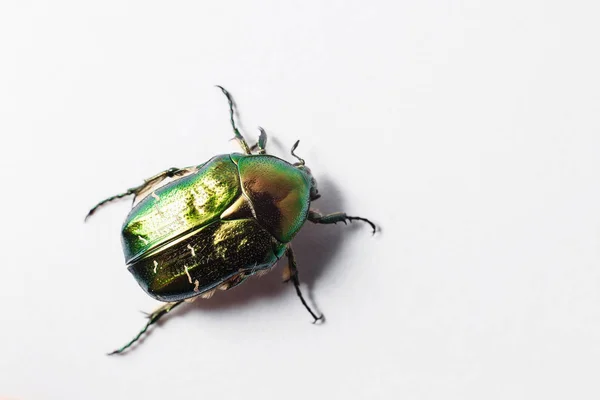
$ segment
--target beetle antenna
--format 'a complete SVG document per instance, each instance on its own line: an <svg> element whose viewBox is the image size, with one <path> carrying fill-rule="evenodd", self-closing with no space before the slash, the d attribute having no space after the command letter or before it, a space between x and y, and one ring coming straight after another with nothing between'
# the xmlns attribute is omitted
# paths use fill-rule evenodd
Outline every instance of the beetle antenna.
<svg viewBox="0 0 600 400"><path fill-rule="evenodd" d="M299 162L294 164L295 166L299 166L301 167L305 165L305 161L294 153L295 149L297 148L299 144L299 140L298 139L292 147L291 152L292 156L293 156L299 160Z"/></svg>
<svg viewBox="0 0 600 400"><path fill-rule="evenodd" d="M260 132L260 135L258 140L257 145L259 149L259 154L264 154L266 153L266 149L265 149L267 141L267 135L265 131L262 127L259 126L258 128Z"/></svg>

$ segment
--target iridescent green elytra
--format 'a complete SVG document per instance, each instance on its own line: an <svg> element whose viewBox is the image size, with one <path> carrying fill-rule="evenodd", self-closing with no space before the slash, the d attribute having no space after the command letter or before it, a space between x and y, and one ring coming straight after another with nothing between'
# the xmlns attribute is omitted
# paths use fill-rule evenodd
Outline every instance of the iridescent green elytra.
<svg viewBox="0 0 600 400"><path fill-rule="evenodd" d="M134 194L134 205L122 227L122 244L128 269L147 293L154 298L167 303L149 315L149 322L134 339L111 354L120 353L132 345L154 323L185 300L198 296L208 298L217 290L227 290L236 286L252 275L270 269L285 253L289 261L284 274L286 281L291 280L302 303L316 321L323 318L314 314L300 292L297 267L290 242L306 221L326 224L358 220L368 222L375 233L375 225L365 218L347 216L345 212L323 215L310 209L311 202L319 198L316 181L302 159L293 154L298 142L292 147L292 155L299 160L294 165L276 157L265 154L266 134L262 128L257 146L250 148L235 126L233 100L225 88L219 87L227 97L230 108L230 117L235 136L244 152L217 156L198 166L183 168L172 168L162 172L126 192L106 199L90 210L86 219L99 207L112 200Z"/></svg>

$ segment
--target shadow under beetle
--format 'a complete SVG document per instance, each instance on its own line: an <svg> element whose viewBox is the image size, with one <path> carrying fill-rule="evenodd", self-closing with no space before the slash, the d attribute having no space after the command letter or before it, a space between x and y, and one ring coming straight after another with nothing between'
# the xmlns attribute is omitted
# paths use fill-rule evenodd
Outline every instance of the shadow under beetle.
<svg viewBox="0 0 600 400"><path fill-rule="evenodd" d="M229 102L230 119L235 137L244 152L216 156L201 165L184 168L170 168L146 180L141 185L101 201L89 211L86 220L100 207L113 200L134 195L133 207L122 226L122 243L127 267L144 291L155 299L166 303L148 315L148 323L130 342L109 354L121 353L135 343L148 328L166 314L185 301L193 301L197 297L210 298L216 290L229 290L253 275L268 272L284 254L289 262L284 271L284 282L291 281L301 302L314 319L313 323L323 318L312 311L301 293L296 262L290 242L307 220L319 224L328 224L358 220L368 223L375 234L376 226L367 219L339 213L324 215L310 209L311 202L319 198L317 184L305 162L294 153L299 141L294 144L290 153L299 161L292 164L277 157L266 154L267 133L261 127L258 142L250 147L235 125L233 98L223 87L219 86Z"/></svg>

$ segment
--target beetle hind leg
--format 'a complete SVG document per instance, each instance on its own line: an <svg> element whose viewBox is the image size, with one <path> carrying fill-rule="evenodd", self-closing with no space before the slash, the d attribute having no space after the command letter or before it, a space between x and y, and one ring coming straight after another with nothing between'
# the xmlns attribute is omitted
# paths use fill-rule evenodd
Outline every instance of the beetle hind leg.
<svg viewBox="0 0 600 400"><path fill-rule="evenodd" d="M160 307L147 316L148 320L147 324L143 328L132 340L122 347L107 354L109 355L120 354L140 339L140 338L148 329L152 325L156 323L159 319L172 310L176 307L184 302L182 299L181 301L168 303Z"/></svg>
<svg viewBox="0 0 600 400"><path fill-rule="evenodd" d="M286 255L288 259L288 268L284 272L284 282L291 280L294 285L297 294L306 310L309 312L314 319L313 324L320 320L324 319L323 313L318 317L309 306L304 298L300 289L300 284L298 276L298 272L294 254L292 249L289 244L286 250ZM289 273L289 277L285 275Z"/></svg>
<svg viewBox="0 0 600 400"><path fill-rule="evenodd" d="M342 212L335 213L324 215L310 209L308 216L308 220L316 224L335 224L342 221L345 225L347 220L351 222L355 220L362 221L370 225L373 230L373 234L375 234L377 230L376 225L371 221L365 218L353 216L349 216Z"/></svg>

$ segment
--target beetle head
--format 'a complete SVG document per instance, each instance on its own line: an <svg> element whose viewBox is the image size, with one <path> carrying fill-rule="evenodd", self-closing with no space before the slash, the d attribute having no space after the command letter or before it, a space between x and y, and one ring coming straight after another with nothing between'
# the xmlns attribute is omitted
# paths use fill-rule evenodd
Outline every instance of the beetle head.
<svg viewBox="0 0 600 400"><path fill-rule="evenodd" d="M296 167L304 172L310 179L311 184L310 193L310 200L312 201L316 200L321 197L318 191L317 183L315 179L312 175L311 170L305 165L305 161L294 153L299 143L299 139L293 146L291 150L291 155L300 160L292 165Z"/></svg>
<svg viewBox="0 0 600 400"><path fill-rule="evenodd" d="M308 167L304 167L304 169L309 176L311 180L310 199L312 201L316 200L322 196L319 193L317 183L315 179L312 175L310 170Z"/></svg>

